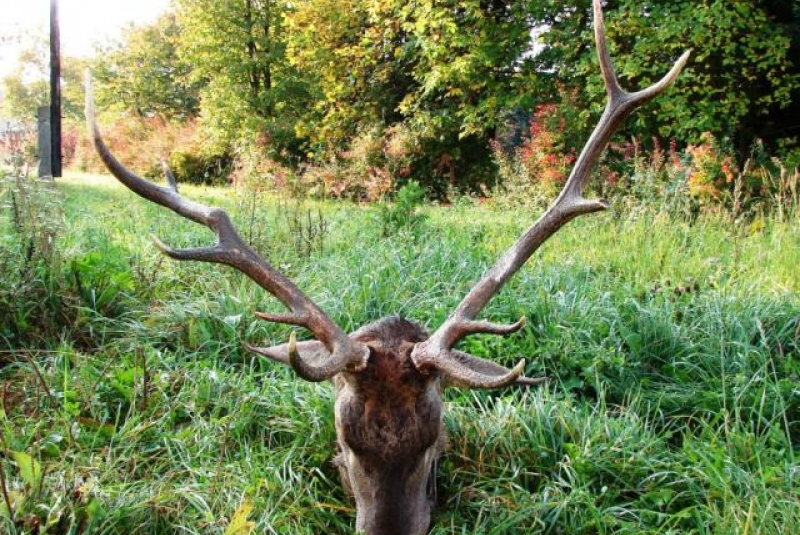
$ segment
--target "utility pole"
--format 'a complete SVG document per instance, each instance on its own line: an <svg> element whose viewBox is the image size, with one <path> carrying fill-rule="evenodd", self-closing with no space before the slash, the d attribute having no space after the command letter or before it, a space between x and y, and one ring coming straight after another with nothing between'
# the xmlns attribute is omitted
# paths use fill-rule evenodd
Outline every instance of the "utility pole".
<svg viewBox="0 0 800 535"><path fill-rule="evenodd" d="M51 161L53 178L62 177L62 137L61 114L61 83L60 34L58 0L50 0L50 31L51 75L50 82L51 152L52 156Z"/></svg>

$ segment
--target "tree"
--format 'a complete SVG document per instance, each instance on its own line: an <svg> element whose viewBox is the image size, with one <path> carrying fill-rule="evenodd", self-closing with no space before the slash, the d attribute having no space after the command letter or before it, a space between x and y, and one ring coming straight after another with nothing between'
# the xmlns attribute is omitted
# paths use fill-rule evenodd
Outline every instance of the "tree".
<svg viewBox="0 0 800 535"><path fill-rule="evenodd" d="M50 98L49 77L49 47L47 38L43 35L25 35L18 38L24 44L17 60L16 66L12 72L1 81L3 98L0 104L0 111L4 117L30 123L36 121L38 107L49 105ZM62 107L64 115L68 118L82 117L82 91L79 92L81 75L85 62L78 58L63 57L61 77L63 86Z"/></svg>
<svg viewBox="0 0 800 535"><path fill-rule="evenodd" d="M407 33L407 47L414 58L412 74L417 86L400 103L401 111L416 122L428 123L455 128L461 137L476 135L482 137L491 134L505 113L521 105L530 105L528 86L535 76L526 57L531 45L531 21L526 3L502 0L446 1L428 1L400 4L399 14L402 28Z"/></svg>
<svg viewBox="0 0 800 535"><path fill-rule="evenodd" d="M769 111L764 119L763 136L768 137L773 137L783 144L785 148L794 147L796 151L800 153L800 87L795 86L791 98L791 103L783 109ZM774 24L778 25L791 38L791 44L788 56L791 60L792 66L789 72L800 76L800 2L787 2L783 0L764 0L764 7ZM795 153L795 161L800 160L800 155Z"/></svg>
<svg viewBox="0 0 800 535"><path fill-rule="evenodd" d="M774 134L770 124L779 112L797 100L800 83L800 66L792 53L792 37L786 25L776 24L777 2L765 0L616 0L607 5L608 34L623 82L630 88L645 85L653 80L686 48L692 48L694 52L681 81L662 99L653 105L653 112L640 115L628 128L629 133L642 135L656 131L663 137L675 136L682 141L696 141L705 131L734 140L741 155L745 155L756 136L768 138ZM570 2L539 4L538 20L550 29L543 35L548 48L537 58L539 71L553 73L546 91L556 98L561 88L577 95L580 108L586 110L580 118L583 123L591 110L599 111L589 103L598 102L603 89L600 78L592 70L593 59L589 50L577 43L585 41L578 35L589 33L589 0L574 0Z"/></svg>
<svg viewBox="0 0 800 535"><path fill-rule="evenodd" d="M344 0L301 0L289 18L291 31L291 58L302 68L314 72L322 99L316 109L321 125L315 128L312 120L306 122L312 138L337 147L367 128L386 128L402 125L415 133L423 149L418 160L417 178L430 186L431 175L444 169L448 182L472 182L472 166L484 167L489 160L488 143L505 114L519 105L530 105L529 80L535 75L525 57L531 42L531 21L526 3L501 0L431 1L370 0L363 2Z"/></svg>
<svg viewBox="0 0 800 535"><path fill-rule="evenodd" d="M387 17L380 17L375 8L376 1L355 2L351 0L301 0L287 16L289 60L307 75L312 82L316 92L315 106L299 125L302 133L307 134L318 146L341 147L361 130L394 123L402 119L397 108L411 83L405 61L398 49L402 44L403 37L399 32L398 24Z"/></svg>
<svg viewBox="0 0 800 535"><path fill-rule="evenodd" d="M192 65L192 80L203 82L201 120L211 136L211 141L221 146L230 146L236 139L258 133L264 134L277 152L297 149L294 127L297 117L305 113L308 103L306 82L287 60L284 29L284 20L289 4L272 0L176 0L177 14L182 31L180 41L180 53L184 61Z"/></svg>
<svg viewBox="0 0 800 535"><path fill-rule="evenodd" d="M28 122L35 122L37 115L37 108L49 104L49 85L48 80L49 64L47 38L42 35L29 35L24 39L28 42L20 52L14 70L3 79L3 114L8 117Z"/></svg>
<svg viewBox="0 0 800 535"><path fill-rule="evenodd" d="M200 100L199 93L204 81L190 78L192 67L178 55L178 45L180 30L174 13L168 12L151 25L137 27L131 26L125 30L120 41L98 51L93 74L98 82L97 98L102 109L113 109L129 111L140 117L159 115L180 120L195 116L198 112Z"/></svg>

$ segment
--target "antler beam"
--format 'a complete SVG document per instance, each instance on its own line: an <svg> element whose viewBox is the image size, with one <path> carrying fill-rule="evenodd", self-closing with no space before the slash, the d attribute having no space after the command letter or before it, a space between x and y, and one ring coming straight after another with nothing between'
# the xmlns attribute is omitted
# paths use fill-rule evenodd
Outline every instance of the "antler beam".
<svg viewBox="0 0 800 535"><path fill-rule="evenodd" d="M206 206L182 197L179 193L172 173L164 165L169 187L159 186L130 172L113 156L103 140L96 122L90 74L86 72L86 113L87 125L94 145L103 162L120 182L139 196L165 207L187 219L207 227L216 234L218 241L214 246L185 249L173 249L156 239L155 244L166 255L177 260L192 260L224 264L239 270L281 301L290 310L290 314L258 314L264 320L306 327L325 347L330 355L328 359L307 361L294 353L290 363L301 378L311 381L323 381L344 370L356 371L365 368L369 354L367 346L354 341L296 286L250 248L240 237L226 212L222 209Z"/></svg>
<svg viewBox="0 0 800 535"><path fill-rule="evenodd" d="M461 302L453 313L427 341L417 345L411 356L418 368L448 370L466 359L465 354L453 350L454 346L466 336L478 332L497 334L507 334L522 327L521 321L504 329L482 323L486 328L478 328L476 318L488 302L523 265L542 244L562 227L577 216L607 209L610 205L604 199L586 199L583 195L592 170L599 160L612 136L627 117L639 107L659 95L673 83L688 60L690 51L686 51L676 62L668 74L655 84L643 90L631 93L624 90L619 83L609 52L600 0L593 0L595 38L601 70L608 99L605 111L579 156L562 191L548 209L486 273ZM523 361L512 370L507 370L501 381L514 382L521 375ZM479 377L470 386L484 388L494 387L499 378L493 374L483 382Z"/></svg>

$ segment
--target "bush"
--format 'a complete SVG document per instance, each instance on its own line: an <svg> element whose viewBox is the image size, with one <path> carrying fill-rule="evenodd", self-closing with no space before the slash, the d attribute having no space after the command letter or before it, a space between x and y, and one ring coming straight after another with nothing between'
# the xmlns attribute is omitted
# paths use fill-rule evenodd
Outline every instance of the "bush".
<svg viewBox="0 0 800 535"><path fill-rule="evenodd" d="M93 322L97 319L119 317L127 311L138 282L127 249L105 242L85 254L66 259L60 243L65 227L64 201L54 182L35 179L22 175L4 176L0 175L0 228L8 231L0 233L0 271L3 275L3 283L0 287L0 345L10 348L42 348L67 337L80 346L92 346L101 339Z"/></svg>
<svg viewBox="0 0 800 535"><path fill-rule="evenodd" d="M284 193L288 193L293 196L303 196L305 192L296 172L292 169L270 157L267 140L264 136L260 136L255 140L242 142L235 152L230 179L231 183L238 188L243 188L254 193L260 193L264 191L272 191Z"/></svg>
<svg viewBox="0 0 800 535"><path fill-rule="evenodd" d="M750 157L741 166L737 164L733 150L725 140L721 141L706 132L698 144L688 146L684 152L678 151L676 139L671 140L668 151L663 150L658 138L653 138L650 149L644 150L642 141L636 138L610 146L591 183L601 196L611 199L615 209L627 211L650 210L665 211L672 215L692 220L701 212L724 214L735 219L750 220L766 213L775 213L782 217L795 211L800 203L800 170L790 167L791 153L786 161L767 155L761 142L754 143ZM530 136L515 150L509 151L496 141L491 143L498 172L498 184L495 201L502 206L520 206L545 207L554 199L567 177L574 160L574 148L565 148L563 133L550 107L541 107L531 121Z"/></svg>
<svg viewBox="0 0 800 535"><path fill-rule="evenodd" d="M736 164L732 150L709 133L704 133L700 144L688 146L687 151L690 158L690 164L687 174L688 193L698 201L702 210L728 213L735 218L743 217L750 219L765 213L775 213L781 216L796 209L798 205L798 169L791 172L784 162L767 154L762 142L758 139L751 149L750 157L740 166Z"/></svg>
<svg viewBox="0 0 800 535"><path fill-rule="evenodd" d="M23 167L33 165L38 158L36 132L34 126L24 125L17 125L13 128L8 124L4 131L0 131L0 162L13 168L21 171Z"/></svg>
<svg viewBox="0 0 800 535"><path fill-rule="evenodd" d="M407 179L410 169L411 156L415 151L415 140L409 131L402 127L394 127L383 130L373 126L351 140L348 150L327 154L317 162L311 164L304 169L302 180L310 194L317 197L343 198L352 200L374 202L380 200L400 183Z"/></svg>
<svg viewBox="0 0 800 535"><path fill-rule="evenodd" d="M228 181L231 168L231 158L227 155L205 154L201 151L197 152L186 149L179 149L169 155L168 163L177 181L196 184L221 184ZM151 176L156 174L155 170L152 168L147 174Z"/></svg>
<svg viewBox="0 0 800 535"><path fill-rule="evenodd" d="M530 122L527 135L519 146L510 150L495 140L491 144L495 162L498 168L498 182L497 199L502 206L546 206L557 194L565 182L576 157L575 148L568 145L565 129L565 119L559 116L557 108L553 105L542 105L536 111Z"/></svg>
<svg viewBox="0 0 800 535"><path fill-rule="evenodd" d="M383 236L385 237L393 234L404 228L412 229L422 221L424 217L418 212L417 208L425 202L425 191L417 182L411 181L397 191L394 202L388 202L384 201L380 203L378 212Z"/></svg>
<svg viewBox="0 0 800 535"><path fill-rule="evenodd" d="M169 121L160 117L142 118L123 116L102 128L104 140L116 157L127 167L134 170L142 170L142 174L151 178L162 177L161 160L167 161L179 182L202 184L219 184L227 182L231 169L231 158L229 154L206 148L194 121L179 122ZM82 126L72 124L65 129L65 167L88 172L106 172Z"/></svg>

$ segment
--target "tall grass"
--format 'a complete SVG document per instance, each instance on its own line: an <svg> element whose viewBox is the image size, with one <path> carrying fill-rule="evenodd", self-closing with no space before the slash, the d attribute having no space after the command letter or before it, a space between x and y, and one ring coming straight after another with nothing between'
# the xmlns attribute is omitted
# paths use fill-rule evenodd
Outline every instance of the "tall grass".
<svg viewBox="0 0 800 535"><path fill-rule="evenodd" d="M450 443L441 462L434 534L623 533L794 533L800 531L799 440L800 376L800 222L797 218L736 227L723 217L703 216L691 222L673 220L656 210L633 215L613 213L578 219L552 239L488 306L484 316L502 322L526 315L529 325L513 338L475 337L463 342L464 349L509 364L528 356L528 374L551 376L550 385L537 391L448 392L446 422ZM80 318L32 347L5 338L0 381L3 495L0 499L0 533L226 533L236 512L248 511L256 533L351 533L355 511L341 489L333 463L332 388L298 381L290 371L255 359L241 350L241 342L273 343L285 340L289 329L253 320L253 310L280 310L280 304L241 275L220 266L164 261L148 241L150 232L174 246L208 243L214 238L203 229L136 198L106 178L77 176L58 182L66 221L58 242L61 275L77 298L64 304ZM310 249L294 247L297 231L287 205L264 195L256 200L221 189L184 187L184 195L228 208L245 235L258 236L260 249L347 330L392 313L407 316L435 328L482 273L537 215L459 203L449 208L425 208L410 231L400 227L384 238L378 209L355 205L304 205L325 223L324 244Z"/></svg>

